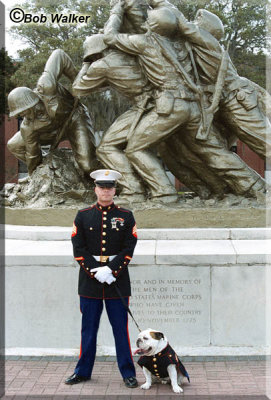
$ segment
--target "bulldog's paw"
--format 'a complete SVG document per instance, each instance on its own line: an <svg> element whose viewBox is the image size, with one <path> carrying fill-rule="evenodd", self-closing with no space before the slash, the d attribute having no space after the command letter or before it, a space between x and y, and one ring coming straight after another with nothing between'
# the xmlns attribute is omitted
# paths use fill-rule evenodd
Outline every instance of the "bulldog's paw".
<svg viewBox="0 0 271 400"><path fill-rule="evenodd" d="M168 383L168 381L166 380L161 380L161 383L164 385Z"/></svg>
<svg viewBox="0 0 271 400"><path fill-rule="evenodd" d="M152 385L146 382L145 384L141 385L141 389L145 389L146 390L150 389L151 386Z"/></svg>
<svg viewBox="0 0 271 400"><path fill-rule="evenodd" d="M177 386L173 386L172 388L175 393L182 393L183 391L183 390L180 386L176 385Z"/></svg>

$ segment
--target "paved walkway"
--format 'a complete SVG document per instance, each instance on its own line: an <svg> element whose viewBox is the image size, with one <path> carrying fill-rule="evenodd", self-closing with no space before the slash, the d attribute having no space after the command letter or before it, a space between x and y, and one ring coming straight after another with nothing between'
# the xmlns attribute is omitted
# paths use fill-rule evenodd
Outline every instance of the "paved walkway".
<svg viewBox="0 0 271 400"><path fill-rule="evenodd" d="M271 361L246 360L242 361L212 361L204 362L183 360L192 381L183 385L184 394L180 395L174 394L169 385L155 384L147 392L139 387L135 389L126 389L120 377L116 361L100 360L96 361L91 380L83 383L72 386L65 385L64 381L66 377L72 374L75 364L74 360L38 358L27 360L22 357L17 360L11 359L6 360L5 369L5 378L6 390L3 399L48 399L88 399L92 400L105 399L112 400L145 399L174 399L178 396L188 400L205 400L209 399L216 400L237 400L241 399L258 400L270 399L265 393L271 394ZM139 384L144 383L144 377L140 367L136 366Z"/></svg>

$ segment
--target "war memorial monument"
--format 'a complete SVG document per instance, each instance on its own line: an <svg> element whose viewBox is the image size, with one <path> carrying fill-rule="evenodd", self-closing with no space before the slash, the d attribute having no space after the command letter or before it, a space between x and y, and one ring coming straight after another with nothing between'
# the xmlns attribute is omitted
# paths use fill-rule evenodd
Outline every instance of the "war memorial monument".
<svg viewBox="0 0 271 400"><path fill-rule="evenodd" d="M6 207L6 260L7 354L58 354L77 355L80 343L77 287L78 265L73 258L70 238L73 220L78 209L89 206L94 200L89 173L98 168L114 169L122 173L115 203L133 210L137 223L139 240L130 268L132 287L131 310L142 328L164 329L177 351L185 355L265 355L270 345L268 331L270 320L268 306L268 256L270 252L270 231L267 214L270 209L269 183L230 149L238 138L264 160L271 155L270 96L266 90L238 74L224 42L224 27L220 18L206 9L199 9L191 22L180 10L166 0L112 0L110 15L102 31L85 38L81 70L76 69L70 56L60 48L51 52L34 89L18 86L8 94L9 115L23 117L20 129L8 142L8 150L20 160L26 163L29 175L15 184L7 184L1 195ZM95 123L83 101L93 93L111 89L123 95L131 105L125 112L118 116L97 143ZM100 355L113 354L114 345L107 337L109 322L104 318L98 338L98 351ZM189 192L178 193L169 176L174 177L185 185ZM70 142L70 150L57 148L63 139ZM69 90L59 81L63 75L72 83ZM130 321L132 347L137 335L136 329ZM44 157L42 145L49 149Z"/></svg>

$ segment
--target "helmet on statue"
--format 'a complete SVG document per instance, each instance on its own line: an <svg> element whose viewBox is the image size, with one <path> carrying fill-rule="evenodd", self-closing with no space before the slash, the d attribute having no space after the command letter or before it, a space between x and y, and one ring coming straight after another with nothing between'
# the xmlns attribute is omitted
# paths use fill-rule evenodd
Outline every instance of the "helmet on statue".
<svg viewBox="0 0 271 400"><path fill-rule="evenodd" d="M39 101L40 100L37 94L35 93L30 89L26 87L19 87L14 89L9 93L8 98L8 104L10 112L10 117L16 116L20 114L22 112L36 105Z"/></svg>
<svg viewBox="0 0 271 400"><path fill-rule="evenodd" d="M199 9L196 14L195 23L200 27L204 29L210 33L218 40L222 39L224 35L224 27L222 22L220 18L216 15L204 9Z"/></svg>
<svg viewBox="0 0 271 400"><path fill-rule="evenodd" d="M166 36L169 36L175 32L177 27L177 19L173 11L172 12L169 8L163 7L155 9L149 10L148 11L148 18L147 22L151 30L156 33Z"/></svg>
<svg viewBox="0 0 271 400"><path fill-rule="evenodd" d="M101 54L103 50L104 50L108 47L103 40L104 36L103 34L95 34L87 38L83 44L84 53L83 60L85 62L93 61L93 60L92 56L94 55Z"/></svg>

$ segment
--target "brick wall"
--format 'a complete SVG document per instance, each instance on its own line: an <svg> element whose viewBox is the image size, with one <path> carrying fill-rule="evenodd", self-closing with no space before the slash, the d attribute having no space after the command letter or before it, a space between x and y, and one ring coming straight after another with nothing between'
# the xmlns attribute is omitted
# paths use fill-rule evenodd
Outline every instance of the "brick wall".
<svg viewBox="0 0 271 400"><path fill-rule="evenodd" d="M4 121L1 125L0 129L1 131L0 135L1 139L0 143L1 149L1 155L3 155L3 159L5 160L5 164L3 177L4 183L10 183L17 182L18 176L18 161L8 150L6 145L8 141L18 130L18 120L15 118L10 118L5 114Z"/></svg>
<svg viewBox="0 0 271 400"><path fill-rule="evenodd" d="M264 177L265 171L265 162L254 152L245 144L238 140L237 143L237 153L250 167L256 171L263 177Z"/></svg>

